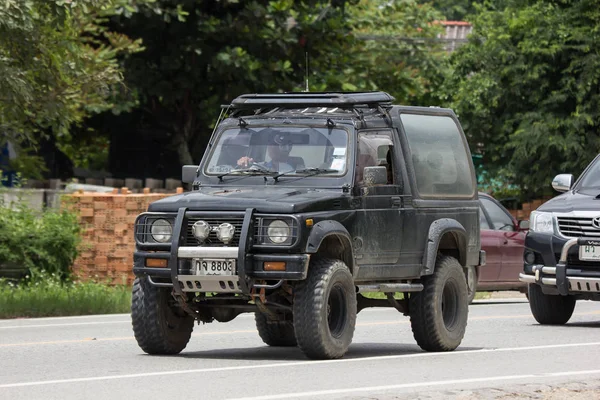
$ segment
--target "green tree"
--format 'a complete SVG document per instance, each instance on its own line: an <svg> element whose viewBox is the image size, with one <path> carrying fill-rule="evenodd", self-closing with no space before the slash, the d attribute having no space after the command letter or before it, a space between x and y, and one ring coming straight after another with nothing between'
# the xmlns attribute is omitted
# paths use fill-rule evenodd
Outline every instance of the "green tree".
<svg viewBox="0 0 600 400"><path fill-rule="evenodd" d="M579 173L598 151L600 144L598 130L600 123L600 32L598 28L600 19L600 0L556 0L552 1L508 1L504 9L481 9L473 21L475 30L468 43L460 48L453 56L454 74L445 87L443 101L449 100L461 118L473 150L482 153L484 166L490 173L506 177L530 193L539 194L549 187L549 182L554 175L561 172Z"/></svg>
<svg viewBox="0 0 600 400"><path fill-rule="evenodd" d="M107 18L116 15L128 16L137 11L139 7L155 0L3 0L0 5L0 145L10 141L22 150L18 169L24 170L29 175L35 175L41 165L39 158L29 158L24 155L29 147L35 148L41 140L53 139L68 144L72 128L89 115L111 109L118 109L129 105L122 79L118 56L133 53L142 49L140 41L130 39L125 35L109 31L105 26Z"/></svg>
<svg viewBox="0 0 600 400"><path fill-rule="evenodd" d="M159 5L166 10L178 8L186 17L181 19L151 13L139 14L110 27L132 37L141 38L147 50L129 57L125 64L126 84L138 93L140 105L132 114L117 116L108 115L100 124L112 130L114 170L124 171L157 172L157 159L170 159L166 154L174 151L178 162L164 169L177 172L181 164L197 163L202 155L220 106L242 93L257 92L305 91L307 75L309 90L386 90L396 96L400 102L413 103L428 98L432 101L431 90L442 82L445 55L434 40L441 29L432 22L440 17L431 6L421 6L414 0L382 1L360 1L290 0L252 1L160 0ZM146 147L148 163L124 156L137 147Z"/></svg>
<svg viewBox="0 0 600 400"><path fill-rule="evenodd" d="M482 3L482 1L462 0L421 0L420 3L432 5L437 10L442 13L446 20L459 21L463 21L475 12L475 4Z"/></svg>

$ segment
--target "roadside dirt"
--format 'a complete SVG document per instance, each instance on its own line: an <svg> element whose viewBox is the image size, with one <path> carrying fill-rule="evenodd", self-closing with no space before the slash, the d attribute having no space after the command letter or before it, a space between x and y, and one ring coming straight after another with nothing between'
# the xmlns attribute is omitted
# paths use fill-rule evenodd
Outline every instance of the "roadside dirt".
<svg viewBox="0 0 600 400"><path fill-rule="evenodd" d="M530 384L514 385L504 388L488 388L472 390L453 390L417 392L399 395L382 395L352 396L347 398L347 400L438 400L562 400L566 399L571 400L596 400L600 399L600 382L596 381L590 382L573 382L558 386L554 386L539 384Z"/></svg>

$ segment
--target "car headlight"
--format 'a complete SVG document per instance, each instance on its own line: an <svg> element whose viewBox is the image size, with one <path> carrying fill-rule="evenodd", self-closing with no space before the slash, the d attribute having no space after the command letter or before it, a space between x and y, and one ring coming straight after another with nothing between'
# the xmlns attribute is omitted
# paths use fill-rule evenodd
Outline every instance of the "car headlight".
<svg viewBox="0 0 600 400"><path fill-rule="evenodd" d="M217 236L219 240L220 240L226 244L229 244L233 238L235 233L235 228L232 224L228 223L224 223L220 225L219 226L217 232Z"/></svg>
<svg viewBox="0 0 600 400"><path fill-rule="evenodd" d="M277 244L282 244L286 242L290 237L290 228L289 224L282 220L274 220L268 225L267 232L268 237L271 242Z"/></svg>
<svg viewBox="0 0 600 400"><path fill-rule="evenodd" d="M533 211L530 217L531 222L530 226L530 230L535 232L542 233L554 233L554 218L552 213Z"/></svg>
<svg viewBox="0 0 600 400"><path fill-rule="evenodd" d="M163 243L169 242L171 241L173 229L171 224L168 220L164 219L157 219L152 222L151 229L151 233L152 237L156 242Z"/></svg>

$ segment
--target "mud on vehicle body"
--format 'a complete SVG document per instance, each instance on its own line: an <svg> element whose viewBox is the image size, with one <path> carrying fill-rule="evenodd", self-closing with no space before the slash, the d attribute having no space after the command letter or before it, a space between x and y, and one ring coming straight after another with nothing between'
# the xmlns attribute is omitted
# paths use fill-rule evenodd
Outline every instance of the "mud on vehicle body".
<svg viewBox="0 0 600 400"><path fill-rule="evenodd" d="M598 204L600 192L600 154L589 165L577 181L573 184L573 175L567 174L556 175L552 183L553 189L564 193L545 203L531 214L529 231L525 239L524 268L518 279L528 284L528 294L531 311L535 319L541 324L559 325L567 323L572 316L577 300L587 300L600 301L600 208Z"/></svg>
<svg viewBox="0 0 600 400"><path fill-rule="evenodd" d="M183 166L183 181L192 184L192 191L154 202L136 221L134 271L136 276L132 309L135 336L143 350L151 354L175 354L185 349L195 320L227 322L244 312L255 312L256 326L263 341L270 346L298 346L308 357L318 359L343 357L352 341L357 313L368 307L393 307L410 318L414 337L423 350L448 351L458 347L466 331L468 300L465 272L468 267L482 265L486 255L480 251L478 201L473 165L466 140L455 114L449 109L396 106L391 96L383 92L356 93L301 93L240 96L224 109L199 166ZM385 292L387 299L364 298L363 292ZM402 300L394 299L394 293L404 293Z"/></svg>

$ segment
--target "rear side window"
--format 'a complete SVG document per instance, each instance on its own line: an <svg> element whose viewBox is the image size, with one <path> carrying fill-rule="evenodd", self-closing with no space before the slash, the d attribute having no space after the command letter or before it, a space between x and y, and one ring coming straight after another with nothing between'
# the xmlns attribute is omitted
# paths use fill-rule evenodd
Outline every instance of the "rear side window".
<svg viewBox="0 0 600 400"><path fill-rule="evenodd" d="M401 120L406 133L416 177L418 192L423 197L461 197L474 195L474 184L469 156L459 130L454 120L446 116L419 115L413 114L400 114Z"/></svg>

